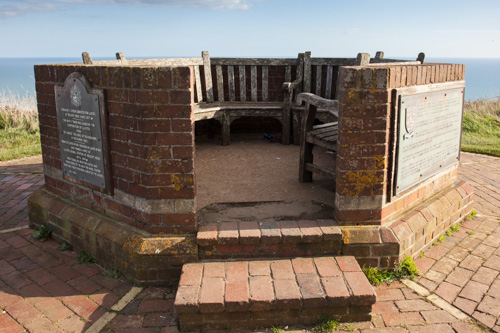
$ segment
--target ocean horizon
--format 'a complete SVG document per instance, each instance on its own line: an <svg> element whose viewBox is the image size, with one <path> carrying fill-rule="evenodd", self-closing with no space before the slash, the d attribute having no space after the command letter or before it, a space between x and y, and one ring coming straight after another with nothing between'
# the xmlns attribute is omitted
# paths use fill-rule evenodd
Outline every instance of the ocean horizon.
<svg viewBox="0 0 500 333"><path fill-rule="evenodd" d="M466 68L466 72L465 77L466 85L465 100L487 99L500 98L500 58L426 58L424 62L435 62L465 64ZM0 58L0 95L18 97L23 97L35 94L34 65L39 64L72 63L77 62L81 62L81 58L77 57L51 57L49 58ZM104 60L113 58L102 58L96 57L95 60ZM140 57L129 57L132 58L142 58ZM142 57L145 58L153 58L151 57Z"/></svg>

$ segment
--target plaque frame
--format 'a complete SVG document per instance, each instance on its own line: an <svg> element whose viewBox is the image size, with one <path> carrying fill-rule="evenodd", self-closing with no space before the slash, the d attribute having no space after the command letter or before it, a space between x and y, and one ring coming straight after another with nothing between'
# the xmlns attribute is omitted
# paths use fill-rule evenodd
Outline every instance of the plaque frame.
<svg viewBox="0 0 500 333"><path fill-rule="evenodd" d="M401 133L402 130L399 125L401 120L400 117L400 103L402 97L411 97L417 95L436 93L442 91L455 90L462 89L461 109L461 124L463 124L463 114L465 90L465 80L458 81L432 84L393 89L392 96L392 109L391 111L393 120L391 125L393 130L390 145L392 151L389 157L389 168L390 168L387 191L387 202L391 202L395 198L410 192L422 182L459 163L460 159L461 149L460 151L462 136L462 125L460 129L459 148L456 162L447 165L441 169L434 170L418 181L401 190L397 191L397 179L399 151L398 146Z"/></svg>
<svg viewBox="0 0 500 333"><path fill-rule="evenodd" d="M82 73L74 72L69 74L65 80L64 84L58 84L54 85L56 110L58 126L59 147L62 147L61 140L62 121L61 110L61 106L58 102L58 95L64 92L65 88L71 80L79 80L85 88L87 94L97 96L98 100L100 123L100 129L102 148L103 169L104 177L104 187L100 186L69 176L64 173L64 166L61 165L63 177L64 179L72 182L109 195L113 195L113 188L111 166L110 150L108 128L108 115L105 106L105 96L104 89L98 88L93 88L85 76ZM61 163L63 160L62 153L62 149L61 150Z"/></svg>

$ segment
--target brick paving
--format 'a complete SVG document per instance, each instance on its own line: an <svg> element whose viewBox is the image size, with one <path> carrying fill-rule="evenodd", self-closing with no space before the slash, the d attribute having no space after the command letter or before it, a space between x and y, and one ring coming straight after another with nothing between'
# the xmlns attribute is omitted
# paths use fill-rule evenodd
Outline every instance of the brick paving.
<svg viewBox="0 0 500 333"><path fill-rule="evenodd" d="M25 198L43 183L40 157L10 163L0 162L0 332L85 332L104 315L112 314L110 321L103 324L100 332L177 332L178 319L174 311L175 288L146 287L121 310L112 310L113 306L133 287L123 280L106 277L97 264L77 264L75 252L57 250L59 244L52 240L41 243L29 236L32 230L24 228L28 223ZM361 322L341 325L337 332L451 332L461 333L499 331L500 295L500 159L486 156L463 153L459 177L466 178L475 188L476 198L475 209L479 214L474 218L465 222L458 232L454 232L441 243L429 249L417 261L423 275L416 282L469 316L469 320L460 320L429 301L431 297L420 296L404 284L398 283L376 288L377 298L371 322ZM295 269L307 271L308 266L299 261L292 263ZM288 327L286 331L310 331L312 327ZM247 269L258 270L264 268L255 266ZM6 230L21 227L13 231ZM239 274L236 269L232 274Z"/></svg>

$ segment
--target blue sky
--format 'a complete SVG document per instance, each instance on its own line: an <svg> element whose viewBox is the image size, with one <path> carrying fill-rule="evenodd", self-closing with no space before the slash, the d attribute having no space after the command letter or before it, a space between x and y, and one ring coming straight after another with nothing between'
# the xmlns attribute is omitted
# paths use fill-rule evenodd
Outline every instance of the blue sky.
<svg viewBox="0 0 500 333"><path fill-rule="evenodd" d="M415 57L422 50L429 57L475 57L500 58L500 0L490 0L379 1L293 0L16 0L0 0L0 57L78 57L86 50L94 57L113 57L116 52L124 52L126 56L168 57L177 56L199 56L202 50L208 50L212 56L275 56L294 57L299 52L312 51L313 56L354 57L359 51L374 54L379 50L385 51L386 57L396 56Z"/></svg>

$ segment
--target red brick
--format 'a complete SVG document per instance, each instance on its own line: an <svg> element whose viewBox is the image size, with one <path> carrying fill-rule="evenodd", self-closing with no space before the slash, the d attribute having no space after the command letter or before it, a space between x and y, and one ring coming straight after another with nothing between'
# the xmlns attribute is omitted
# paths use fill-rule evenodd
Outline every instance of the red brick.
<svg viewBox="0 0 500 333"><path fill-rule="evenodd" d="M59 300L52 298L48 298L41 301L37 301L35 305L47 318L54 322L58 322L63 319L72 316L73 312L63 305Z"/></svg>
<svg viewBox="0 0 500 333"><path fill-rule="evenodd" d="M63 264L62 265L56 266L51 268L50 272L63 281L68 281L75 278L79 276L78 272L75 271L67 266Z"/></svg>
<svg viewBox="0 0 500 333"><path fill-rule="evenodd" d="M219 235L218 233L219 240L221 244L238 244L239 242L239 237L238 226L237 222L222 222L219 226Z"/></svg>
<svg viewBox="0 0 500 333"><path fill-rule="evenodd" d="M270 276L270 262L268 261L252 261L250 262L249 263L249 275L252 276Z"/></svg>
<svg viewBox="0 0 500 333"><path fill-rule="evenodd" d="M266 276L251 276L249 280L250 288L251 311L265 311L270 310L274 308L274 293L273 288L270 277Z"/></svg>
<svg viewBox="0 0 500 333"><path fill-rule="evenodd" d="M316 270L312 258L295 258L293 259L292 260L292 264L296 275L297 274L316 274Z"/></svg>
<svg viewBox="0 0 500 333"><path fill-rule="evenodd" d="M238 282L226 282L225 301L225 310L230 312L234 312L247 311L250 309L249 294L249 287L247 281L240 281Z"/></svg>
<svg viewBox="0 0 500 333"><path fill-rule="evenodd" d="M5 311L11 316L18 322L23 325L25 325L30 322L38 319L42 317L42 313L26 301L21 301L16 303L6 306Z"/></svg>
<svg viewBox="0 0 500 333"><path fill-rule="evenodd" d="M462 290L459 295L459 296L472 300L476 302L480 302L484 295L487 291L489 287L489 286L473 281L469 281L465 287Z"/></svg>
<svg viewBox="0 0 500 333"><path fill-rule="evenodd" d="M447 282L442 282L438 287L435 292L438 295L450 303L452 303L460 292L462 288Z"/></svg>
<svg viewBox="0 0 500 333"><path fill-rule="evenodd" d="M346 272L359 272L362 270L361 269L358 263L354 257L348 256L337 256L339 257L335 257L341 271Z"/></svg>
<svg viewBox="0 0 500 333"><path fill-rule="evenodd" d="M323 239L326 240L340 241L342 237L342 234L340 229L336 222L333 220L317 220L319 226L323 234Z"/></svg>
<svg viewBox="0 0 500 333"><path fill-rule="evenodd" d="M32 299L50 297L50 294L47 292L41 287L34 283L24 287L19 290L19 295L23 296L26 300L30 300Z"/></svg>
<svg viewBox="0 0 500 333"><path fill-rule="evenodd" d="M275 221L263 221L265 222L260 222L261 232L261 242L264 243L279 243L281 240L281 233L280 228L277 222Z"/></svg>
<svg viewBox="0 0 500 333"><path fill-rule="evenodd" d="M295 279L295 275L292 268L291 261L287 260L277 260L279 261L275 261L271 262L271 267L272 275L274 280L290 280Z"/></svg>
<svg viewBox="0 0 500 333"><path fill-rule="evenodd" d="M297 222L295 221L280 221L278 223L282 237L282 241L287 243L290 242L300 242L301 240L301 233Z"/></svg>
<svg viewBox="0 0 500 333"><path fill-rule="evenodd" d="M435 310L431 311L422 311L421 313L427 323L449 323L453 322L458 321L458 319L454 317L447 312L443 310Z"/></svg>
<svg viewBox="0 0 500 333"><path fill-rule="evenodd" d="M194 263L192 264L187 264L183 265L180 279L179 284L179 286L197 285L200 286L201 284L202 275L203 271L203 264Z"/></svg>
<svg viewBox="0 0 500 333"><path fill-rule="evenodd" d="M260 242L261 234L259 228L259 226L257 222L250 221L248 222L239 222L239 225L240 243L245 244L257 244Z"/></svg>
<svg viewBox="0 0 500 333"><path fill-rule="evenodd" d="M15 236L6 240L6 242L13 246L15 248L19 248L29 244L30 243L23 238L19 236Z"/></svg>
<svg viewBox="0 0 500 333"><path fill-rule="evenodd" d="M99 308L97 304L86 297L81 295L76 295L74 296L69 296L62 298L62 302L74 312L78 315L88 320Z"/></svg>
<svg viewBox="0 0 500 333"><path fill-rule="evenodd" d="M141 301L141 302L138 309L138 312L164 312L168 311L172 309L172 300L152 299L145 299Z"/></svg>
<svg viewBox="0 0 500 333"><path fill-rule="evenodd" d="M202 313L214 313L223 312L224 308L224 291L225 287L223 278L208 278L204 277L202 283L200 294L199 303L199 311Z"/></svg>
<svg viewBox="0 0 500 333"><path fill-rule="evenodd" d="M77 290L86 295L91 294L96 291L102 288L102 287L88 278L84 276L80 276L68 282L68 284L72 286Z"/></svg>
<svg viewBox="0 0 500 333"><path fill-rule="evenodd" d="M395 306L394 302L390 301L382 302L378 301L373 305L373 309L372 313L375 314L395 313L399 313L399 309Z"/></svg>
<svg viewBox="0 0 500 333"><path fill-rule="evenodd" d="M6 313L4 313L0 312L0 328L3 332L14 333L18 333L25 332L25 329L21 326L13 319Z"/></svg>
<svg viewBox="0 0 500 333"><path fill-rule="evenodd" d="M317 242L322 240L323 236L323 234L317 222L313 220L299 220L298 223L299 228L302 235L302 241L305 242Z"/></svg>
<svg viewBox="0 0 500 333"><path fill-rule="evenodd" d="M3 281L9 286L15 289L19 289L32 283L32 281L19 271L16 270L8 274L2 276Z"/></svg>
<svg viewBox="0 0 500 333"><path fill-rule="evenodd" d="M376 302L376 295L374 290L372 286L371 286L363 272L345 272L344 275L351 290L353 296L352 303L359 305L370 305Z"/></svg>
<svg viewBox="0 0 500 333"><path fill-rule="evenodd" d="M310 308L321 307L326 305L326 299L318 277L316 274L301 274L297 276L297 281L302 295L303 307Z"/></svg>
<svg viewBox="0 0 500 333"><path fill-rule="evenodd" d="M176 314L166 313L149 313L151 314L147 314L143 321L143 327L161 327L176 324L177 315Z"/></svg>
<svg viewBox="0 0 500 333"><path fill-rule="evenodd" d="M274 279L274 287L276 298L277 309L299 309L301 305L301 296L299 288L296 283L295 279L291 280L278 280Z"/></svg>
<svg viewBox="0 0 500 333"><path fill-rule="evenodd" d="M465 298L459 297L457 297L453 303L453 305L471 316L474 311L478 303L474 301L469 300Z"/></svg>
<svg viewBox="0 0 500 333"><path fill-rule="evenodd" d="M325 291L328 303L332 306L349 306L349 292L346 287L345 283L342 277L338 276L334 276L332 277L322 278L321 281Z"/></svg>
<svg viewBox="0 0 500 333"><path fill-rule="evenodd" d="M203 274L203 278L224 278L225 276L225 266L224 262L207 262L202 265L204 265Z"/></svg>
<svg viewBox="0 0 500 333"><path fill-rule="evenodd" d="M178 313L196 313L198 310L198 297L200 286L196 285L191 286L182 286L178 287L175 300L175 311Z"/></svg>
<svg viewBox="0 0 500 333"><path fill-rule="evenodd" d="M417 312L407 312L405 313L391 313L382 315L384 321L386 325L392 327L392 326L409 325L416 325L423 324L424 320L421 315Z"/></svg>
<svg viewBox="0 0 500 333"><path fill-rule="evenodd" d="M247 281L249 273L248 272L248 263L243 261L238 261L240 262L227 262L226 265L226 282L236 282Z"/></svg>
<svg viewBox="0 0 500 333"><path fill-rule="evenodd" d="M340 276L342 274L337 266L336 261L331 257L320 257L318 258L314 258L314 262L316 266L319 276L324 277Z"/></svg>

